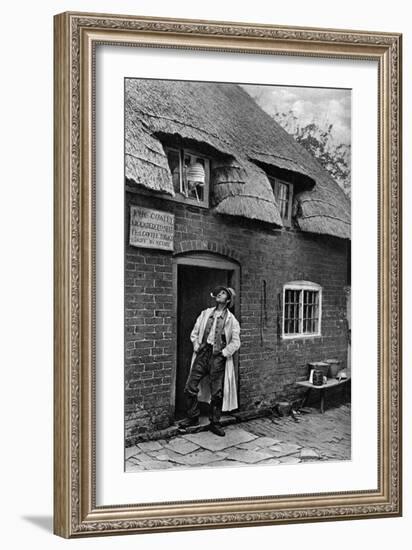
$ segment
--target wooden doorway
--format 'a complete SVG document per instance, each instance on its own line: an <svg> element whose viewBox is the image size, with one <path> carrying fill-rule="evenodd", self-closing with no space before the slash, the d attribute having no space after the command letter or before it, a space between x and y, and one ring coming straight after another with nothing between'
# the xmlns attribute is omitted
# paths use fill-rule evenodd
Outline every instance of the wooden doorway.
<svg viewBox="0 0 412 550"><path fill-rule="evenodd" d="M176 358L175 381L174 412L175 419L182 418L185 414L185 403L183 390L189 372L193 348L190 338L191 331L200 312L208 307L213 307L214 299L209 295L215 287L220 285L229 286L236 290L236 302L232 311L238 318L239 290L239 266L233 262L228 261L217 256L208 254L199 254L177 258L176 267L176 328ZM235 360L235 369L237 381L238 375L237 360Z"/></svg>

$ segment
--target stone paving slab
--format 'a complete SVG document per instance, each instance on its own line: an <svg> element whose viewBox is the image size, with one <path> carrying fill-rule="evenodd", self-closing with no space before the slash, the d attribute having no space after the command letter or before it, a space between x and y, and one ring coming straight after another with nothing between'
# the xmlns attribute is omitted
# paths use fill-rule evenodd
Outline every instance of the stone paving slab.
<svg viewBox="0 0 412 550"><path fill-rule="evenodd" d="M132 456L137 454L140 453L140 449L136 446L132 446L134 447L129 447L125 449L125 458L126 460Z"/></svg>
<svg viewBox="0 0 412 550"><path fill-rule="evenodd" d="M194 434L187 434L182 437L210 451L218 451L243 443L250 441L257 438L257 436L239 427L233 428L227 428L225 437L218 436L210 432L205 432Z"/></svg>
<svg viewBox="0 0 412 550"><path fill-rule="evenodd" d="M273 437L266 436L262 436L260 437L254 441L258 447L272 447L270 446L281 444L282 442L281 440L273 438Z"/></svg>
<svg viewBox="0 0 412 550"><path fill-rule="evenodd" d="M303 415L299 415L299 422L294 422L290 417L276 418L258 418L226 427L226 437L219 437L208 431L196 433L187 433L165 439L145 442L125 450L126 462L126 471L185 469L192 467L206 468L243 467L249 464L269 465L278 464L292 464L321 460L338 461L351 459L351 422L350 405L326 410L324 415L319 415L317 410ZM247 456L257 458L256 453L265 453L270 456L256 462L244 460Z"/></svg>
<svg viewBox="0 0 412 550"><path fill-rule="evenodd" d="M231 448L226 450L227 458L238 462L250 464L254 464L269 458L273 458L273 455L269 453L262 450L258 451Z"/></svg>
<svg viewBox="0 0 412 550"><path fill-rule="evenodd" d="M141 471L146 470L162 470L174 468L177 465L170 462L163 462L156 460L146 460L148 461L138 463L128 462L127 467L127 472Z"/></svg>
<svg viewBox="0 0 412 550"><path fill-rule="evenodd" d="M269 450L273 451L274 455L278 457L286 456L298 453L300 451L301 447L300 445L292 444L284 443L286 444L281 444L275 445L269 448Z"/></svg>
<svg viewBox="0 0 412 550"><path fill-rule="evenodd" d="M318 437L319 444L328 444L329 448L333 438L331 435L325 434L323 434Z"/></svg>
<svg viewBox="0 0 412 550"><path fill-rule="evenodd" d="M164 448L163 450L150 453L152 458L161 461L169 461L180 465L203 464L220 460L226 457L226 453L213 453L203 449L184 455L169 449Z"/></svg>
<svg viewBox="0 0 412 550"><path fill-rule="evenodd" d="M284 457L279 459L280 463L280 464L284 464L293 465L298 464L301 462L299 458L291 456L287 456L289 457Z"/></svg>
<svg viewBox="0 0 412 550"><path fill-rule="evenodd" d="M281 440L265 436L261 436L254 440L236 445L237 448L249 450L256 450L263 449L263 447L266 451L268 447L282 443Z"/></svg>
<svg viewBox="0 0 412 550"><path fill-rule="evenodd" d="M141 463L153 460L151 456L148 454L141 452L139 454L131 456L128 460L127 462L130 463L141 464Z"/></svg>
<svg viewBox="0 0 412 550"><path fill-rule="evenodd" d="M138 446L143 452L160 450L163 446L157 441L148 441L144 442L138 443Z"/></svg>
<svg viewBox="0 0 412 550"><path fill-rule="evenodd" d="M277 459L272 457L271 459L266 459L258 463L259 466L264 465L276 465L281 464L281 463L280 459Z"/></svg>
<svg viewBox="0 0 412 550"><path fill-rule="evenodd" d="M303 460L318 460L321 458L319 454L316 450L309 448L302 448L300 452L300 458Z"/></svg>
<svg viewBox="0 0 412 550"><path fill-rule="evenodd" d="M164 446L164 448L184 455L193 452L198 449L199 449L199 445L196 444L182 437L178 437L171 440Z"/></svg>
<svg viewBox="0 0 412 550"><path fill-rule="evenodd" d="M236 446L237 449L252 450L258 450L259 448L254 442L253 440L245 443L241 443L237 445Z"/></svg>
<svg viewBox="0 0 412 550"><path fill-rule="evenodd" d="M216 462L225 458L226 458L226 453L222 452L213 452L203 449L184 455L165 448L160 451L151 452L151 459L154 460L154 459L166 462L171 462L180 465L204 465L212 462Z"/></svg>
<svg viewBox="0 0 412 550"><path fill-rule="evenodd" d="M224 468L229 467L233 468L238 467L245 467L245 464L232 460L224 459L217 462L206 464L201 468L220 468L220 467Z"/></svg>
<svg viewBox="0 0 412 550"><path fill-rule="evenodd" d="M177 463L192 466L202 466L213 462L217 462L221 460L226 458L226 453L218 452L212 452L208 450L201 450L185 455L179 455L176 453L173 458Z"/></svg>
<svg viewBox="0 0 412 550"><path fill-rule="evenodd" d="M151 455L152 459L163 461L169 461L169 453L165 450L163 449L159 451L150 452L150 457Z"/></svg>

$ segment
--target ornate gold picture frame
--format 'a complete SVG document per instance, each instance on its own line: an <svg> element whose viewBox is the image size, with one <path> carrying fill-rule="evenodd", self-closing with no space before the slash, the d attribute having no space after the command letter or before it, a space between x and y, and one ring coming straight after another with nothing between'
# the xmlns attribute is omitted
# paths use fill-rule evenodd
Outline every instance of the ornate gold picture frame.
<svg viewBox="0 0 412 550"><path fill-rule="evenodd" d="M54 412L54 533L67 538L109 534L140 533L365 518L399 516L401 512L401 151L401 34L327 29L300 28L208 21L179 20L130 16L78 13L65 13L55 16L54 44L55 52L55 110L54 227L55 237ZM378 348L377 353L378 403L377 488L287 495L260 495L181 501L174 499L163 502L141 502L137 493L135 504L97 504L96 494L98 481L96 477L96 369L96 279L97 274L96 253L96 194L100 189L96 179L95 136L96 48L103 45L131 48L147 47L197 52L214 51L241 55L294 56L314 59L369 60L377 63L378 133L377 139L378 177L378 255Z"/></svg>

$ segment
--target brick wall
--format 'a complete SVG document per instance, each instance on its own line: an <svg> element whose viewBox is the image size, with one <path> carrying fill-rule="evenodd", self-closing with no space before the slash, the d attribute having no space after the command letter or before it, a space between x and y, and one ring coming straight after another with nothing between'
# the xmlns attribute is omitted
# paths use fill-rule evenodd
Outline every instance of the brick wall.
<svg viewBox="0 0 412 550"><path fill-rule="evenodd" d="M209 210L143 195L127 193L125 213L126 244L125 249L125 359L126 435L131 436L166 427L173 421L173 389L175 364L173 274L173 252L130 247L128 241L130 203L175 213L175 234L174 253L204 250L220 253L239 262L241 267L240 309L241 337L241 348L239 352L239 396L240 410L251 410L272 406L279 400L291 400L300 395L295 385L296 380L307 378L307 362L335 358L345 362L346 354L345 294L346 276L346 242L336 238L306 234L291 230L276 230L264 224L246 219L215 215ZM284 283L294 280L308 280L322 285L322 337L304 339L282 340L279 333L281 294ZM262 310L262 281L266 281L266 309Z"/></svg>

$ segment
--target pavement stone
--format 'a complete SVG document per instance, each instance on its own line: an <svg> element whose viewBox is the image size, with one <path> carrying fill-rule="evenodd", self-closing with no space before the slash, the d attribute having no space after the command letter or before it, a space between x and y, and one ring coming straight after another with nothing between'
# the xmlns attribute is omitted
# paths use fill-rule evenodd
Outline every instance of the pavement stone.
<svg viewBox="0 0 412 550"><path fill-rule="evenodd" d="M270 447L269 450L273 451L274 455L278 457L286 456L290 455L295 454L301 449L300 445L285 443L284 444L280 444L276 445Z"/></svg>
<svg viewBox="0 0 412 550"><path fill-rule="evenodd" d="M144 442L125 450L126 462L126 471L185 469L192 467L207 468L241 467L250 464L268 465L283 464L290 465L318 460L339 461L351 459L351 408L347 405L328 409L321 416L317 409L309 409L308 414L299 415L299 422L294 422L290 417L276 418L258 418L226 427L226 436L221 438L210 432L188 433L161 440ZM260 453L266 453L266 458L254 462ZM247 462L248 457L254 459Z"/></svg>
<svg viewBox="0 0 412 550"><path fill-rule="evenodd" d="M143 452L160 450L162 448L161 444L157 441L148 441L144 442L138 443L138 446Z"/></svg>
<svg viewBox="0 0 412 550"><path fill-rule="evenodd" d="M184 455L193 452L198 449L199 449L199 445L187 440L182 437L178 437L169 441L164 447L165 448Z"/></svg>
<svg viewBox="0 0 412 550"><path fill-rule="evenodd" d="M211 459L211 455L210 451L206 451L199 448L199 451L185 455L176 452L170 449L165 448L160 451L152 452L151 454L151 458L163 461L168 461L172 462L176 464L185 465L196 464L196 461L200 460L200 462L208 463ZM216 460L220 460L226 456L225 454L220 455L216 453L214 453L216 456Z"/></svg>
<svg viewBox="0 0 412 550"><path fill-rule="evenodd" d="M126 460L132 456L137 454L140 453L140 449L136 446L132 446L125 449L125 458Z"/></svg>
<svg viewBox="0 0 412 550"><path fill-rule="evenodd" d="M280 463L280 464L284 464L293 465L298 464L301 462L299 458L291 456L287 456L289 457L284 457L279 459Z"/></svg>
<svg viewBox="0 0 412 550"><path fill-rule="evenodd" d="M280 459L275 458L271 457L273 458L262 460L264 461L259 462L258 466L265 465L276 465L281 464L281 463Z"/></svg>
<svg viewBox="0 0 412 550"><path fill-rule="evenodd" d="M254 464L269 458L273 458L273 455L269 453L262 450L257 451L231 448L226 450L227 458L238 462L250 464Z"/></svg>
<svg viewBox="0 0 412 550"><path fill-rule="evenodd" d="M237 448L249 450L256 450L263 449L263 447L266 451L268 447L282 443L282 440L272 438L267 436L261 436L254 440L236 445Z"/></svg>
<svg viewBox="0 0 412 550"><path fill-rule="evenodd" d="M176 452L172 460L177 462L177 463L189 466L202 466L213 462L217 462L221 460L226 458L226 453L218 452L212 452L208 450L201 450L185 455L179 455Z"/></svg>
<svg viewBox="0 0 412 550"><path fill-rule="evenodd" d="M152 457L148 454L141 452L139 454L131 456L127 461L129 463L131 463L140 464L144 462L151 461L152 459Z"/></svg>
<svg viewBox="0 0 412 550"><path fill-rule="evenodd" d="M313 449L309 448L302 448L300 452L300 458L303 460L319 460L321 457L317 451Z"/></svg>
<svg viewBox="0 0 412 550"><path fill-rule="evenodd" d="M193 434L187 434L182 437L210 451L220 451L233 446L250 441L257 438L257 436L241 428L235 427L226 429L226 435L222 437L216 435L211 432L204 432Z"/></svg>
<svg viewBox="0 0 412 550"><path fill-rule="evenodd" d="M222 460L204 465L202 468L212 468L229 467L233 468L238 467L244 467L245 465L244 463L238 462L233 460L223 459Z"/></svg>
<svg viewBox="0 0 412 550"><path fill-rule="evenodd" d="M150 452L150 456L154 459L162 461L169 461L169 454L164 450L159 450L161 451Z"/></svg>
<svg viewBox="0 0 412 550"><path fill-rule="evenodd" d="M162 470L174 468L176 465L170 462L164 462L151 459L153 460L148 460L144 462L136 463L128 463L127 472L132 472L148 470Z"/></svg>
<svg viewBox="0 0 412 550"><path fill-rule="evenodd" d="M176 465L193 466L200 465L204 465L212 462L216 462L227 457L225 452L212 452L204 449L200 449L192 453L184 455L165 448L160 451L151 452L151 460L156 460L173 463Z"/></svg>
<svg viewBox="0 0 412 550"><path fill-rule="evenodd" d="M266 436L262 436L260 437L254 441L258 447L270 447L274 445L281 444L282 442L281 440L272 438L273 437Z"/></svg>
<svg viewBox="0 0 412 550"><path fill-rule="evenodd" d="M254 440L244 443L241 443L235 446L239 449L250 450L257 450L261 447L257 446Z"/></svg>

